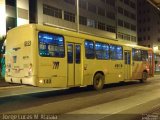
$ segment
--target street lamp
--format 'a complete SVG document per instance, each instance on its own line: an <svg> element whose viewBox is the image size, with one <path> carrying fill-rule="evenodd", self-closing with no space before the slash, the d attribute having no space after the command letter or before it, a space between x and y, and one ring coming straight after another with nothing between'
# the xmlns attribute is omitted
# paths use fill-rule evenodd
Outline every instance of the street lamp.
<svg viewBox="0 0 160 120"><path fill-rule="evenodd" d="M159 9L158 5L154 4L154 1L152 0L147 0L149 3L160 11L160 7ZM157 4L158 4L158 3L157 2Z"/></svg>
<svg viewBox="0 0 160 120"><path fill-rule="evenodd" d="M77 31L79 34L79 0L75 1L77 2L76 9L77 7L77 22L76 20L77 24Z"/></svg>

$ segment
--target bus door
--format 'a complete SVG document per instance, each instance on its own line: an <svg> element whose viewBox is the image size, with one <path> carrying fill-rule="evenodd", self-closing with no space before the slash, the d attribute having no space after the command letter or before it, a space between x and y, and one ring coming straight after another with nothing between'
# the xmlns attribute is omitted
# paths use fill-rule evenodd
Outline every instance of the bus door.
<svg viewBox="0 0 160 120"><path fill-rule="evenodd" d="M124 53L124 57L125 61L124 59L125 63L124 68L125 69L124 74L124 76L125 80L129 80L131 75L131 52L129 51L125 51Z"/></svg>
<svg viewBox="0 0 160 120"><path fill-rule="evenodd" d="M81 46L80 44L72 43L67 43L67 72L68 86L79 86L81 85L82 73L82 68L81 53Z"/></svg>

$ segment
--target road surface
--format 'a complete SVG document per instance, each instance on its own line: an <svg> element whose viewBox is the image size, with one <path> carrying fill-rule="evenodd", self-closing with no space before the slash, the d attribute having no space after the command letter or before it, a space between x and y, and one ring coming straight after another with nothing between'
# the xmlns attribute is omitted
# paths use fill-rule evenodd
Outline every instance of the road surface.
<svg viewBox="0 0 160 120"><path fill-rule="evenodd" d="M154 110L158 110L160 107L160 76L155 76L154 78L150 79L145 83L140 83L136 81L125 83L114 84L106 85L104 89L100 91L95 91L90 88L77 88L64 90L54 89L45 89L37 88L29 86L25 86L5 88L0 88L0 113L5 115L10 114L46 114L57 115L57 119L80 120L131 120L135 120L145 118L147 113L151 117L156 117L151 114L156 113Z"/></svg>

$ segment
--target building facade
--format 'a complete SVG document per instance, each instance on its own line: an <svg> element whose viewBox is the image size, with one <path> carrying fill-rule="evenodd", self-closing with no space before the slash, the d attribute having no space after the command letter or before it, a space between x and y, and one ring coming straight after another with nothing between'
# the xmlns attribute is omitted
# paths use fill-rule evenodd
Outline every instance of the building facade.
<svg viewBox="0 0 160 120"><path fill-rule="evenodd" d="M109 5L101 1L93 0L80 0L79 3L79 22L80 26L79 29L80 31L92 34L94 34L106 37L115 38L116 38L116 34L115 36L116 30L116 18L115 1L113 0L113 3L110 3L113 5ZM41 24L50 24L59 26L63 26L63 27L75 30L77 29L77 15L76 4L76 0L38 0L38 23ZM108 14L108 16L105 15Z"/></svg>
<svg viewBox="0 0 160 120"><path fill-rule="evenodd" d="M155 55L155 63L156 65L155 70L160 72L160 14L159 10L154 7L146 0L79 0L79 11L78 13L79 17L77 17L77 0L0 0L1 21L0 24L0 38L5 35L8 30L17 26L30 23L35 23L61 27L77 31L77 28L79 28L79 31L82 32L95 35L113 39L116 39L125 43L132 44L137 44L153 48Z"/></svg>
<svg viewBox="0 0 160 120"><path fill-rule="evenodd" d="M0 0L0 10L4 12L3 18L3 22L0 23L4 26L0 28L1 34L5 35L7 30L20 25L24 24L33 23L44 24L54 26L60 26L68 29L77 30L77 19L79 18L79 26L79 31L104 37L109 38L116 39L133 44L137 44L137 23L136 25L137 17L137 0L83 0L79 0L79 16L77 18L77 0Z"/></svg>
<svg viewBox="0 0 160 120"><path fill-rule="evenodd" d="M80 28L79 28L81 32L85 32L91 34L102 36L104 37L116 39L133 44L137 44L137 5L137 0L85 0L79 0L79 20ZM37 3L37 23L42 24L61 26L75 30L77 29L77 19L76 0L38 0Z"/></svg>
<svg viewBox="0 0 160 120"><path fill-rule="evenodd" d="M139 0L138 3L138 8L137 12L138 18L138 44L144 46L153 48L155 55L155 71L160 71L160 11L155 7L145 0Z"/></svg>
<svg viewBox="0 0 160 120"><path fill-rule="evenodd" d="M124 41L124 42L129 41L137 43L137 0L117 0L117 8L116 6L117 12L117 38Z"/></svg>
<svg viewBox="0 0 160 120"><path fill-rule="evenodd" d="M17 26L23 25L24 24L28 24L29 22L29 4L28 0L0 0L0 4L1 18L0 27L1 25L0 30L0 35L1 37L5 35L8 30Z"/></svg>

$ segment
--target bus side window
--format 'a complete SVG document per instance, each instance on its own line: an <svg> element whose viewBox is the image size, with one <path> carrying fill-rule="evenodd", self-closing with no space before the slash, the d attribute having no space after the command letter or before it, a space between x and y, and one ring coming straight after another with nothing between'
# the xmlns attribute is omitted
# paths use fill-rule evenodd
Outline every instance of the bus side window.
<svg viewBox="0 0 160 120"><path fill-rule="evenodd" d="M40 56L45 57L58 57L63 58L65 56L64 52L65 54L64 47L64 38L63 36L51 33L40 32L38 33L39 47L39 52Z"/></svg>
<svg viewBox="0 0 160 120"><path fill-rule="evenodd" d="M116 48L117 52L116 50L117 55L117 59L120 60L124 59L123 58L123 50L122 46L117 46L117 50Z"/></svg>
<svg viewBox="0 0 160 120"><path fill-rule="evenodd" d="M122 60L123 58L123 50L122 46L112 45L110 45L110 56L112 60Z"/></svg>
<svg viewBox="0 0 160 120"><path fill-rule="evenodd" d="M115 60L116 58L116 46L114 45L110 45L110 58Z"/></svg>
<svg viewBox="0 0 160 120"><path fill-rule="evenodd" d="M142 50L141 53L142 57L142 61L148 61L148 51L144 50Z"/></svg>
<svg viewBox="0 0 160 120"><path fill-rule="evenodd" d="M136 49L132 49L132 54L134 62L135 61L142 61L142 59L141 50Z"/></svg>
<svg viewBox="0 0 160 120"><path fill-rule="evenodd" d="M76 63L79 64L81 63L81 49L80 45L76 45L75 50L76 48Z"/></svg>
<svg viewBox="0 0 160 120"><path fill-rule="evenodd" d="M109 59L109 45L104 43L98 42L96 42L95 45L96 54L96 58L99 59L105 60Z"/></svg>
<svg viewBox="0 0 160 120"><path fill-rule="evenodd" d="M73 45L72 44L68 44L67 49L68 59L68 63L71 63L69 64L73 63Z"/></svg>
<svg viewBox="0 0 160 120"><path fill-rule="evenodd" d="M95 57L94 44L94 42L90 40L86 40L85 43L85 55L87 59L94 59Z"/></svg>

